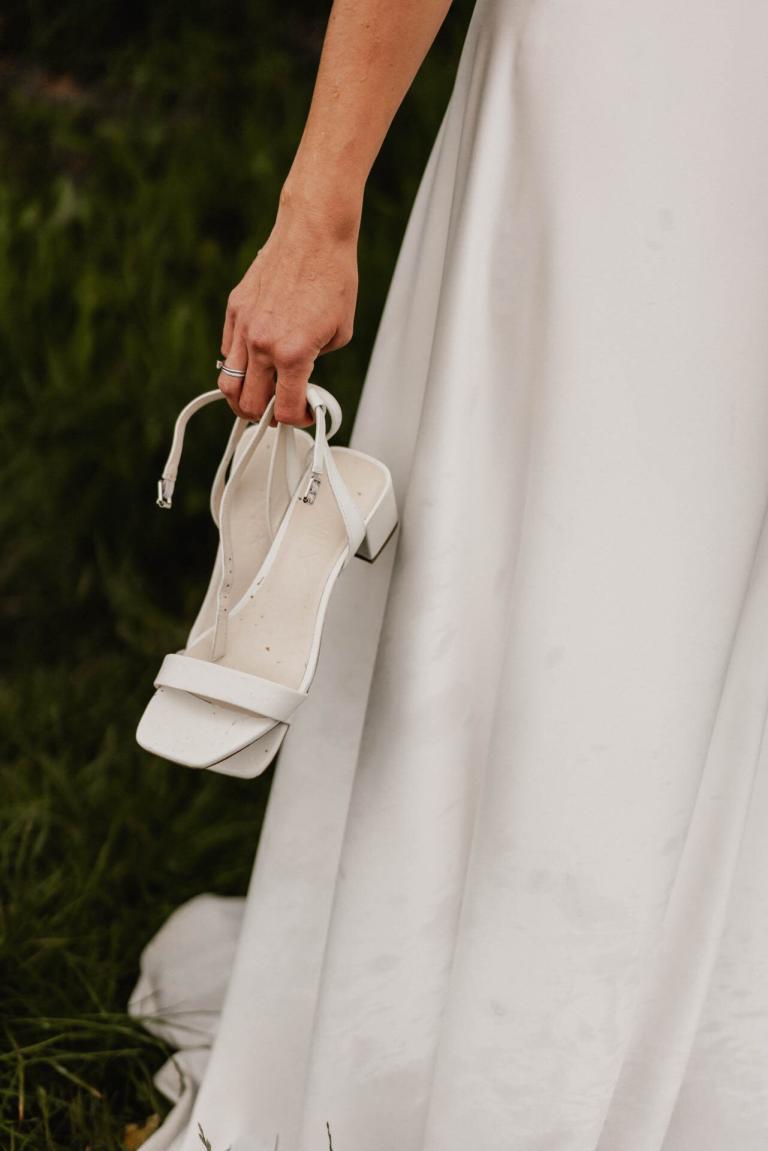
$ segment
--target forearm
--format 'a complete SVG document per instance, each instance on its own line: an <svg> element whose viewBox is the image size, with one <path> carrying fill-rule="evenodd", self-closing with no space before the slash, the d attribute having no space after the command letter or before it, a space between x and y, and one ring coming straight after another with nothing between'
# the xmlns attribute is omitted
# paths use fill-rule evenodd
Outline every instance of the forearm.
<svg viewBox="0 0 768 1151"><path fill-rule="evenodd" d="M341 229L348 218L352 227L359 214L366 180L395 114L411 84L448 11L451 0L334 0L326 31L311 103L301 140L281 194L281 210L296 208L334 214Z"/></svg>
<svg viewBox="0 0 768 1151"><path fill-rule="evenodd" d="M391 122L450 7L450 0L334 0L326 31L309 113L292 165L282 187L275 224L246 273L229 295L221 346L229 367L245 371L244 380L221 373L219 386L238 417L259 420L271 395L275 394L274 420L300 427L313 423L306 401L307 384L317 356L344 346L351 338L358 284L357 245L365 183Z"/></svg>

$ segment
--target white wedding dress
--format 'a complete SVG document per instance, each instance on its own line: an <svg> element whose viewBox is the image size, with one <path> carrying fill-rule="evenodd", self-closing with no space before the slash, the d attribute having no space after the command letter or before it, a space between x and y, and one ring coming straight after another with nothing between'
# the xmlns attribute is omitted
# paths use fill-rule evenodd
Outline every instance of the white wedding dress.
<svg viewBox="0 0 768 1151"><path fill-rule="evenodd" d="M373 353L351 442L391 466L402 512L400 531L374 565L352 561L333 594L317 677L281 752L247 899L202 896L179 908L146 948L131 1005L180 1050L157 1079L176 1106L144 1147L151 1151L200 1151L199 1125L216 1151L326 1151L329 1125L334 1151L767 1151L768 1134L768 527L768 5L756 0L477 0L451 96L411 212Z"/></svg>

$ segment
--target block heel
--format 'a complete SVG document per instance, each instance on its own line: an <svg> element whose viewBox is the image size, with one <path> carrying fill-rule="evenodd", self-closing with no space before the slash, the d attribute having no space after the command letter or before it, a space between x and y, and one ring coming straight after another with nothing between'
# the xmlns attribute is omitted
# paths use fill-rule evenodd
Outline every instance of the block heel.
<svg viewBox="0 0 768 1151"><path fill-rule="evenodd" d="M399 522L396 501L390 477L389 482L381 499L373 511L367 524L365 537L356 552L356 556L370 563L375 561L394 534Z"/></svg>

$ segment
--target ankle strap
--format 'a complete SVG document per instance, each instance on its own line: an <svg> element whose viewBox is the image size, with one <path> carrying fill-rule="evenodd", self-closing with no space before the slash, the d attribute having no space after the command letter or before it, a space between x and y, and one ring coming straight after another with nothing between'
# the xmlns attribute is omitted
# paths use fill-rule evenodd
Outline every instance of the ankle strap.
<svg viewBox="0 0 768 1151"><path fill-rule="evenodd" d="M270 538L274 538L273 493L283 486L282 503L283 508L297 487L304 469L304 463L299 457L295 429L290 425L277 424L274 450L270 460L266 489L267 521ZM173 494L177 478L187 424L192 415L214 401L225 398L219 388L200 394L184 406L176 419L171 448L158 484L157 505L166 509L171 508ZM243 435L250 423L248 419L236 417L212 484L209 503L213 521L219 528L222 501L226 484L226 473ZM266 412L258 422L262 424ZM271 414L265 422L270 422Z"/></svg>
<svg viewBox="0 0 768 1151"><path fill-rule="evenodd" d="M186 404L177 417L175 424L171 448L158 484L157 504L162 508L170 509L172 505L172 498L179 466L187 423L192 415L208 404L223 397L223 393L218 388L199 395Z"/></svg>

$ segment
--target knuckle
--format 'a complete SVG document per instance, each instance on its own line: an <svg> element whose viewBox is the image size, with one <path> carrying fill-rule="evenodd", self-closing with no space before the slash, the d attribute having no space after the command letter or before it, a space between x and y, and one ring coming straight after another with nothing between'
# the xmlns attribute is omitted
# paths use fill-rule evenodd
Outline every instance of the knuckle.
<svg viewBox="0 0 768 1151"><path fill-rule="evenodd" d="M297 339L282 339L275 344L273 351L275 362L287 368L295 368L302 367L311 363L313 359L312 352L308 342L304 339Z"/></svg>
<svg viewBox="0 0 768 1151"><path fill-rule="evenodd" d="M248 327L245 338L250 349L262 351L268 350L271 344L271 340L270 333L264 325L256 323L251 323Z"/></svg>

